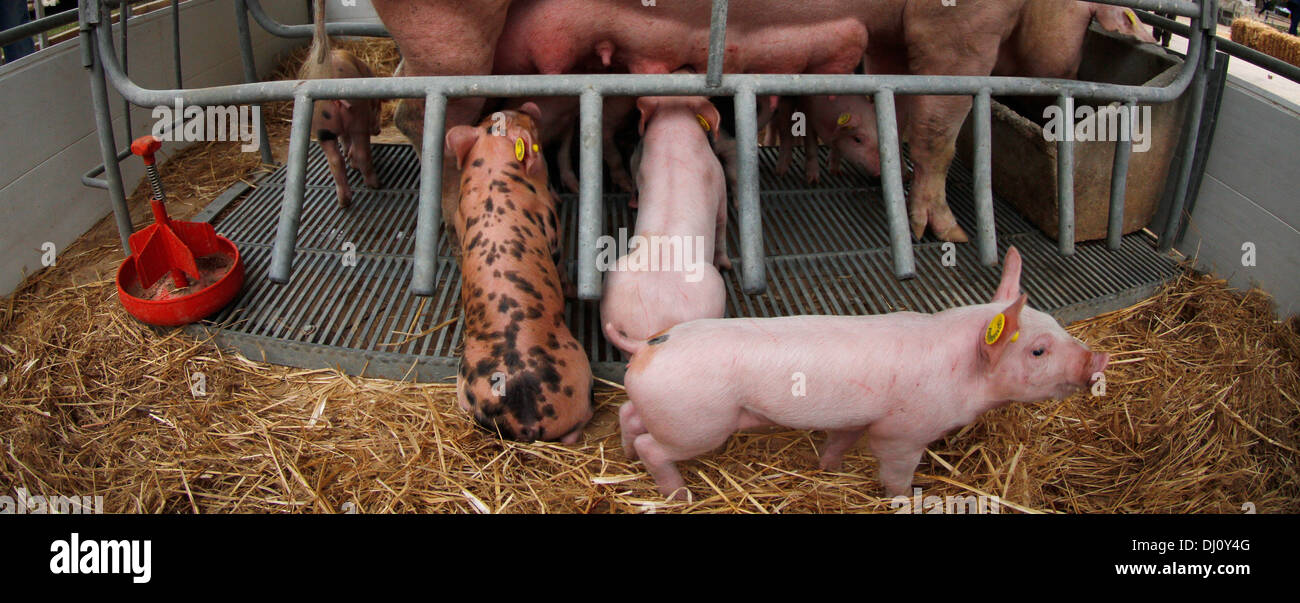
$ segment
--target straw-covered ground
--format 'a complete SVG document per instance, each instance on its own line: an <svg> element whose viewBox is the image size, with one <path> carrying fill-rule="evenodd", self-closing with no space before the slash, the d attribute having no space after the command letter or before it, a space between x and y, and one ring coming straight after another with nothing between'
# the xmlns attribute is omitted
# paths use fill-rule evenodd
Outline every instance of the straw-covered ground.
<svg viewBox="0 0 1300 603"><path fill-rule="evenodd" d="M0 305L0 491L53 495L102 495L106 512L647 512L891 512L890 501L881 498L873 460L860 443L839 473L816 470L815 452L822 434L785 430L736 435L723 449L681 466L695 499L689 503L661 503L643 466L627 462L619 444L616 415L623 393L608 385L597 391L597 415L580 446L506 443L474 426L455 405L453 386L354 378L329 370L302 370L258 363L170 330L152 330L130 319L116 300L112 274L121 258L110 217L61 253L55 266L34 275ZM1279 323L1261 292L1235 293L1214 277L1189 273L1150 299L1129 308L1071 326L1070 331L1113 357L1104 396L1006 407L930 446L916 480L928 496L984 494L1002 496L1002 512L1241 512L1247 502L1260 512L1300 512L1300 375L1300 336L1296 319ZM257 153L239 153L236 143L197 144L168 158L161 168L173 216L187 217L257 167ZM281 105L265 113L279 153L283 152L288 111ZM131 198L137 227L149 220L143 182ZM197 373L202 373L206 396L193 395Z"/></svg>

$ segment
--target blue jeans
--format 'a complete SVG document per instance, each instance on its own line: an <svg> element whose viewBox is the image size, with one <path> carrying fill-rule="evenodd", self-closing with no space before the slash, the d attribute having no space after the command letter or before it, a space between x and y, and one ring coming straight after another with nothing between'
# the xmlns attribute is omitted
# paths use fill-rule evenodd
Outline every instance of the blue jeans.
<svg viewBox="0 0 1300 603"><path fill-rule="evenodd" d="M1300 0L1289 0L1286 7L1290 10L1291 21L1289 31L1290 35L1297 35L1298 26L1300 26Z"/></svg>
<svg viewBox="0 0 1300 603"><path fill-rule="evenodd" d="M13 28L29 21L26 0L0 0L0 30ZM17 41L3 47L4 61L9 62L35 52L35 47L32 37Z"/></svg>

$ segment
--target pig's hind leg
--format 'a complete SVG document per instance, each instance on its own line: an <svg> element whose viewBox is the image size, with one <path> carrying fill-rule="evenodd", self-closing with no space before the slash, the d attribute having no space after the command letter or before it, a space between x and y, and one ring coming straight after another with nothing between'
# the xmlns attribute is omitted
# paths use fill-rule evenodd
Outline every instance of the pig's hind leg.
<svg viewBox="0 0 1300 603"><path fill-rule="evenodd" d="M643 462L653 478L661 495L671 500L684 500L687 495L684 481L675 465L676 460L687 460L695 455L685 454L664 445L656 440L653 434L643 433L635 438L634 445L636 455Z"/></svg>
<svg viewBox="0 0 1300 603"><path fill-rule="evenodd" d="M850 449L865 432L865 427L847 430L837 431L828 431L827 438L823 444L823 449L820 459L820 467L825 470L838 470L842 466L844 454Z"/></svg>
<svg viewBox="0 0 1300 603"><path fill-rule="evenodd" d="M620 409L620 428L623 448L626 456L633 461L639 458L634 444L637 437L648 432L633 402L627 401Z"/></svg>

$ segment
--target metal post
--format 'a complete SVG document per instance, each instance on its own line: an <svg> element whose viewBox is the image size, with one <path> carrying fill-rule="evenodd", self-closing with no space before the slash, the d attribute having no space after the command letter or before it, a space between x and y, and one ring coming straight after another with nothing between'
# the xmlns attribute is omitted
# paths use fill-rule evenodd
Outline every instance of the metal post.
<svg viewBox="0 0 1300 603"><path fill-rule="evenodd" d="M910 228L908 219L903 187L894 93L888 88L875 93L879 150L881 159L881 178L890 227L892 256L895 274L898 278L910 278L916 275Z"/></svg>
<svg viewBox="0 0 1300 603"><path fill-rule="evenodd" d="M596 300L600 298L602 289L602 276L596 262L596 247L598 237L603 233L602 180L602 123L603 101L601 93L589 87L580 95L580 182L578 236L578 296L584 300Z"/></svg>
<svg viewBox="0 0 1300 603"><path fill-rule="evenodd" d="M313 100L305 95L297 95L294 101L285 185L285 194L273 249L273 255L269 273L270 280L279 284L287 284L290 279L305 188L305 174L313 104Z"/></svg>
<svg viewBox="0 0 1300 603"><path fill-rule="evenodd" d="M728 7L728 0L713 0L711 17L710 30L709 52L706 82L706 86L713 87L719 86L721 82L725 52L725 42Z"/></svg>
<svg viewBox="0 0 1300 603"><path fill-rule="evenodd" d="M175 84L177 89L183 88L180 36L179 0L172 0L171 6L172 10L173 42L173 55L175 75Z"/></svg>
<svg viewBox="0 0 1300 603"><path fill-rule="evenodd" d="M1121 245L1127 182L1132 146L1131 132L1136 125L1138 105L1132 100L1124 105L1125 115L1120 123L1129 123L1129 135L1123 136L1116 142L1111 179L1111 193L1108 218L1108 226L1107 247L1111 250L1118 250Z"/></svg>
<svg viewBox="0 0 1300 603"><path fill-rule="evenodd" d="M746 87L737 91L734 99L736 128L735 132L738 158L737 195L739 210L739 227L741 254L741 285L744 292L751 295L762 294L766 289L763 237L757 153L757 110L755 93L752 88Z"/></svg>
<svg viewBox="0 0 1300 603"><path fill-rule="evenodd" d="M133 231L133 227L124 191L112 125L106 84L102 61L93 51L96 32L92 32L92 25L98 22L101 17L99 0L80 0L80 39L83 49L83 66L89 69L93 106L100 149L104 165L109 194L124 252L130 256L129 237Z"/></svg>
<svg viewBox="0 0 1300 603"><path fill-rule="evenodd" d="M1207 29L1202 29L1207 22L1209 27L1215 27L1215 22L1212 18L1201 22L1193 21L1192 29L1196 31L1196 35L1203 37L1205 46L1193 80L1191 84L1191 102L1187 110L1182 157L1176 189L1157 248L1161 252L1166 252L1172 249L1181 227L1183 210L1187 203L1186 197L1189 190L1205 99L1208 73L1213 64L1216 51L1214 34ZM1207 16L1211 15L1208 5L1217 4L1212 0L1204 0L1207 6Z"/></svg>
<svg viewBox="0 0 1300 603"><path fill-rule="evenodd" d="M244 82L253 83L258 81L254 55L252 47L247 8L245 0L235 0L235 6L237 29L244 74ZM262 164L273 164L274 162L269 144L264 121L259 119L259 147ZM177 76L179 79L179 58L177 64ZM182 87L178 81L178 88Z"/></svg>
<svg viewBox="0 0 1300 603"><path fill-rule="evenodd" d="M1075 226L1074 215L1075 198L1074 183L1074 110L1074 98L1066 93L1058 98L1058 104L1063 112L1064 118L1062 122L1065 129L1057 142L1058 245L1059 253L1064 256L1074 255Z"/></svg>
<svg viewBox="0 0 1300 603"><path fill-rule="evenodd" d="M998 252L996 242L996 231L991 183L991 91L984 87L974 98L973 130L974 134L974 167L973 182L978 230L977 234L981 263L986 266L995 266L998 261Z"/></svg>
<svg viewBox="0 0 1300 603"><path fill-rule="evenodd" d="M421 158L421 174L417 214L412 291L417 295L426 296L433 295L436 291L437 256L442 222L442 193L441 188L443 160L445 117L447 98L440 94L433 94L426 97Z"/></svg>
<svg viewBox="0 0 1300 603"><path fill-rule="evenodd" d="M35 0L34 5L36 19L41 19L45 17L45 10L41 0ZM38 36L40 49L45 50L49 45L48 34L46 31L42 30Z"/></svg>
<svg viewBox="0 0 1300 603"><path fill-rule="evenodd" d="M129 65L128 54L128 35L130 12L130 4L125 2L120 6L121 46L121 62L124 74L128 74ZM131 141L133 132L131 114L131 104L123 102L124 120L124 131L127 139ZM38 4L41 0L36 0Z"/></svg>

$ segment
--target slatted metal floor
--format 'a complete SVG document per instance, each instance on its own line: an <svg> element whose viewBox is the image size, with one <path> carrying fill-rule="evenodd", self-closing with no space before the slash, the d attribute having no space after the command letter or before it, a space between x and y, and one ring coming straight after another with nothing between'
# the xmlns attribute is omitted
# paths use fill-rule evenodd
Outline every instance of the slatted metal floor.
<svg viewBox="0 0 1300 603"><path fill-rule="evenodd" d="M339 209L328 169L317 145L312 145L293 278L287 286L273 285L266 276L284 188L283 167L254 186L236 186L208 207L195 219L212 221L218 232L236 242L245 258L247 277L242 296L210 320L188 327L192 333L266 362L309 368L338 367L347 373L427 382L453 377L456 367L455 350L461 338L459 273L445 238L439 251L438 294L425 298L410 293L419 174L412 148L405 145L376 145L375 161L383 188L365 189L357 172L349 171L354 197L350 210ZM737 271L726 274L728 316L772 316L802 314L867 314L906 310L933 312L960 305L986 302L996 287L1001 268L980 266L975 245L956 245L956 266L943 266L943 243L928 237L916 246L917 277L903 282L893 277L887 222L878 182L848 165L837 177L823 169L821 185L811 188L804 185L798 148L791 172L780 178L774 174L775 149L760 150L764 243L767 254L768 292L755 297L741 293ZM1102 241L1079 244L1075 257L1059 257L1054 244L1002 200L994 200L1000 257L1011 244L1024 255L1023 287L1034 306L1069 322L1122 307L1144 298L1179 272L1175 261L1156 252L1152 241L1140 232L1124 238L1121 250L1111 252ZM621 382L623 362L601 334L597 302L569 301L568 324L587 349L596 375ZM975 232L970 172L956 163L948 180L948 197L961 226ZM607 194L605 225L610 235L634 223L625 194ZM576 246L576 195L562 195L562 220L570 271ZM737 216L732 209L729 247L739 270Z"/></svg>

